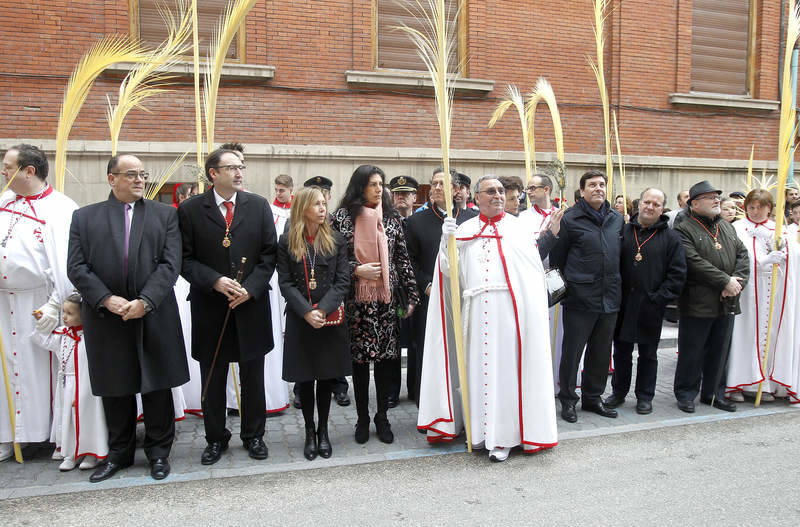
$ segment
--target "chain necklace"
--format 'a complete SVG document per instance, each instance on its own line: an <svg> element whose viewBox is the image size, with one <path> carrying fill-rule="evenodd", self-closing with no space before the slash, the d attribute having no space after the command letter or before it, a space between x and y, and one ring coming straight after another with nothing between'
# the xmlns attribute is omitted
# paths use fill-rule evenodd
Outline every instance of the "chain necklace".
<svg viewBox="0 0 800 527"><path fill-rule="evenodd" d="M654 231L644 242L640 244L638 238L637 230L634 226L634 234L635 240L637 247L637 252L633 259L637 262L641 262L643 259L641 252L642 247L651 239L653 238L658 231Z"/></svg>
<svg viewBox="0 0 800 527"><path fill-rule="evenodd" d="M316 252L314 249L313 242L308 242L307 238L306 240L308 243L309 251L307 251L307 254L311 255L313 251L313 255L309 257L309 265L311 269L310 272L311 273L309 281L308 286L310 290L315 290L317 287L317 283L315 279L315 266Z"/></svg>
<svg viewBox="0 0 800 527"><path fill-rule="evenodd" d="M714 241L714 245L715 249L720 250L722 249L722 245L718 242L719 230L719 223L716 224L716 230L714 234L711 233L709 229L705 227L705 226L701 221L694 217L695 216L690 215L690 217L700 225L709 235Z"/></svg>

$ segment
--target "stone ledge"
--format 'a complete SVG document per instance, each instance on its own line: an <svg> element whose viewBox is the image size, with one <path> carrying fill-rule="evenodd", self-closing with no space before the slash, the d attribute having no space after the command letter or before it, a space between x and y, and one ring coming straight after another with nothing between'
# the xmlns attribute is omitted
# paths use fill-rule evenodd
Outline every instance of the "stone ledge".
<svg viewBox="0 0 800 527"><path fill-rule="evenodd" d="M402 88L433 89L433 83L427 73L389 70L378 70L376 71L345 71L346 81L349 85L366 86L377 88ZM494 81L489 80L459 77L455 79L454 84L456 90L462 92L468 92L485 95L494 90Z"/></svg>
<svg viewBox="0 0 800 527"><path fill-rule="evenodd" d="M222 68L222 79L258 81L264 81L273 80L275 73L275 67L269 65L237 64L225 64ZM182 76L194 76L194 67L192 62L186 61L182 61L163 69L162 72ZM127 62L114 64L105 71L127 74L133 67L134 63ZM207 68L207 63L200 62L200 73L203 75Z"/></svg>
<svg viewBox="0 0 800 527"><path fill-rule="evenodd" d="M775 111L779 109L779 101L759 99L754 99L746 97L711 93L696 93L670 93L669 100L671 104L707 106L754 110L769 111Z"/></svg>

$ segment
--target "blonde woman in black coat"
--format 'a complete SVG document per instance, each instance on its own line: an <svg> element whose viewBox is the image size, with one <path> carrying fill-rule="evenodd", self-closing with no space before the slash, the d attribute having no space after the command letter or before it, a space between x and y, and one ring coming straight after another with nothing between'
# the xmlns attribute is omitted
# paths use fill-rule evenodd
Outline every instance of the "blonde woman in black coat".
<svg viewBox="0 0 800 527"><path fill-rule="evenodd" d="M293 198L288 232L280 237L278 248L278 269L280 289L287 303L284 346L283 377L285 381L298 383L306 431L304 455L310 461L318 455L326 459L333 454L327 428L331 397L332 379L352 374L352 361L349 346L348 326L344 320L334 326L326 322L326 317L345 316L339 309L350 287L350 268L347 255L347 246L340 234L332 230L328 221L326 200L318 188L302 188ZM318 427L314 424L314 388L315 380Z"/></svg>

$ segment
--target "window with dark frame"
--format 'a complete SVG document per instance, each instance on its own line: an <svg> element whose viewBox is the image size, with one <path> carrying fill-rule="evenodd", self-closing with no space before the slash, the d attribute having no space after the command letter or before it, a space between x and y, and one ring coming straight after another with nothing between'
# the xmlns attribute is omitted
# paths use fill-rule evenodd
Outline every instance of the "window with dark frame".
<svg viewBox="0 0 800 527"><path fill-rule="evenodd" d="M751 47L750 30L750 18L753 2L749 0L693 0L692 26L691 73L691 91L696 92L703 92L744 96L751 95L749 75Z"/></svg>

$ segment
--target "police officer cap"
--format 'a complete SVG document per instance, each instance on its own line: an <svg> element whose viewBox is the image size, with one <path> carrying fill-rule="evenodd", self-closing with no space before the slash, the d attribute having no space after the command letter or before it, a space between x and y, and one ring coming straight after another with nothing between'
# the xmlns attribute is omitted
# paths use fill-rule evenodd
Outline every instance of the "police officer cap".
<svg viewBox="0 0 800 527"><path fill-rule="evenodd" d="M412 177L408 176L399 176L390 180L389 185L389 190L393 192L416 192L419 186L418 182Z"/></svg>
<svg viewBox="0 0 800 527"><path fill-rule="evenodd" d="M332 180L323 176L317 176L310 178L303 183L303 187L319 187L325 190L330 191L333 185Z"/></svg>

